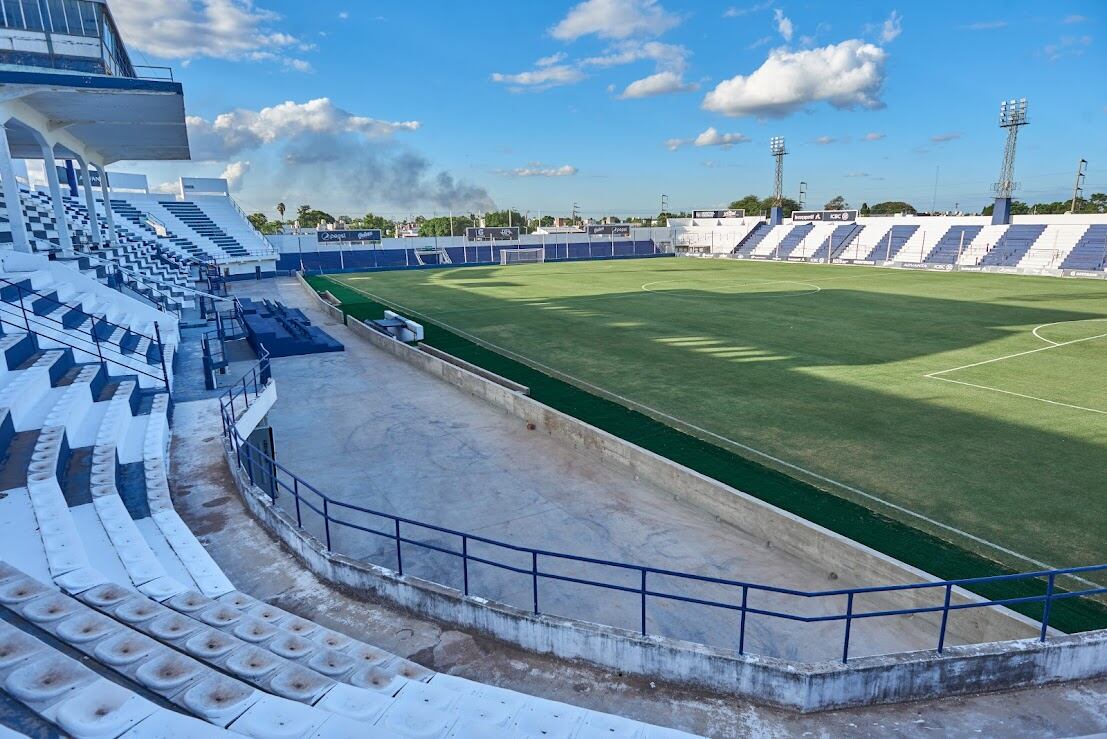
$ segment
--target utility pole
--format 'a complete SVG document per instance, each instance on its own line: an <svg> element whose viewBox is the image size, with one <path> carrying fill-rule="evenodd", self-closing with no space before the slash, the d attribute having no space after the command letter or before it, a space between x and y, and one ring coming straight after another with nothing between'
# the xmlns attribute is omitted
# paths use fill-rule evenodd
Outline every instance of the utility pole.
<svg viewBox="0 0 1107 739"><path fill-rule="evenodd" d="M575 201L572 205L571 217L571 221L574 225L578 218L579 206Z"/></svg>
<svg viewBox="0 0 1107 739"><path fill-rule="evenodd" d="M1087 160L1083 159L1079 159L1074 186L1072 202L1070 212L1076 214L1077 201L1082 193L1082 185L1085 178L1087 165Z"/></svg>

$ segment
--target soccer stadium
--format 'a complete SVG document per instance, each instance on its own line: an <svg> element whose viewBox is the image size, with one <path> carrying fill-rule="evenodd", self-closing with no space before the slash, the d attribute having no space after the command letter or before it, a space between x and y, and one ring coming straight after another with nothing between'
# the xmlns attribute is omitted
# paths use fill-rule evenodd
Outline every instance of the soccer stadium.
<svg viewBox="0 0 1107 739"><path fill-rule="evenodd" d="M470 8L232 0L0 0L0 685L0 735L41 737L415 737L1086 736L1107 733L1107 395L1107 191L1103 92L1085 72L1103 69L1101 5L903 8L801 9L771 2L744 7L656 0L599 0L497 7L499 39ZM966 55L1010 51L1031 36L1037 46L940 90L927 83ZM707 131L644 149L640 136L702 118ZM941 60L924 50L950 34L967 39ZM370 48L380 88L365 88L364 51ZM590 165L542 163L576 152ZM435 96L396 93L436 81Z"/></svg>

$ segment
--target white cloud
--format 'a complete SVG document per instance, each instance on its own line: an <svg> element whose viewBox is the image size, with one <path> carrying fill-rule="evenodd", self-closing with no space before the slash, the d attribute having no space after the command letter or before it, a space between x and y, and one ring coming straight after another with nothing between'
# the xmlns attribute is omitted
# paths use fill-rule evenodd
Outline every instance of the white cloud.
<svg viewBox="0 0 1107 739"><path fill-rule="evenodd" d="M539 58L534 64L538 67L544 67L556 64L564 60L567 55L563 52L559 52L551 55Z"/></svg>
<svg viewBox="0 0 1107 739"><path fill-rule="evenodd" d="M304 103L286 102L256 111L239 109L219 115L212 122L197 116L187 116L187 122L194 160L222 161L240 152L303 134L353 134L367 140L385 139L398 132L416 130L421 126L418 121L385 121L356 115L336 106L327 98L320 98Z"/></svg>
<svg viewBox="0 0 1107 739"><path fill-rule="evenodd" d="M837 138L825 135L824 136L820 136L815 139L815 143L819 145L827 145L838 142Z"/></svg>
<svg viewBox="0 0 1107 739"><path fill-rule="evenodd" d="M690 144L697 147L719 146L727 150L734 145L751 141L749 137L740 133L720 133L715 127L709 127L693 139L670 138L666 141L666 145L669 150L675 150L686 144Z"/></svg>
<svg viewBox="0 0 1107 739"><path fill-rule="evenodd" d="M630 83L619 96L622 99L636 99L650 97L670 93L698 90L698 85L694 83L685 83L680 74L669 71L654 74Z"/></svg>
<svg viewBox="0 0 1107 739"><path fill-rule="evenodd" d="M635 36L650 35L656 36L680 23L679 17L666 11L656 0L585 0L572 8L565 17L550 30L552 37L565 41L571 41L584 36L594 34L602 38L623 39Z"/></svg>
<svg viewBox="0 0 1107 739"><path fill-rule="evenodd" d="M994 30L1004 28L1008 26L1008 22L1004 20L996 20L992 21L981 21L975 22L965 25L959 26L960 29L965 30L979 31L980 30Z"/></svg>
<svg viewBox="0 0 1107 739"><path fill-rule="evenodd" d="M236 60L279 62L289 69L302 69L307 63L290 55L293 50L310 51L313 47L288 34L272 28L282 17L278 14L255 6L251 0L176 0L169 4L162 0L130 0L112 4L113 15L125 40L132 49L148 53L162 59L183 60L199 57Z"/></svg>
<svg viewBox="0 0 1107 739"><path fill-rule="evenodd" d="M578 171L576 167L567 164L559 167L548 167L544 166L539 162L533 162L527 166L506 171L504 174L517 177L562 177L575 175Z"/></svg>
<svg viewBox="0 0 1107 739"><path fill-rule="evenodd" d="M159 183L151 187L151 192L162 194L179 194L181 189L179 181L170 181Z"/></svg>
<svg viewBox="0 0 1107 739"><path fill-rule="evenodd" d="M887 43L896 39L902 32L902 18L896 10L892 10L888 18L883 23L881 28L880 39L883 43Z"/></svg>
<svg viewBox="0 0 1107 739"><path fill-rule="evenodd" d="M1065 17L1062 21L1063 24L1073 24L1082 23L1088 21L1088 18L1085 16L1077 14L1073 14Z"/></svg>
<svg viewBox="0 0 1107 739"><path fill-rule="evenodd" d="M773 0L768 1L742 8L734 6L729 7L724 11L723 16L728 18L739 17L769 9L773 4Z"/></svg>
<svg viewBox="0 0 1107 739"><path fill-rule="evenodd" d="M233 191L237 191L241 189L242 183L244 177L250 169L250 161L235 161L228 164L223 171L220 177L227 180L229 189Z"/></svg>
<svg viewBox="0 0 1107 739"><path fill-rule="evenodd" d="M1091 45L1093 38L1089 35L1083 35L1081 36L1063 36L1056 42L1046 45L1042 51L1046 57L1051 62L1056 61L1066 56L1078 56L1083 54L1086 47Z"/></svg>
<svg viewBox="0 0 1107 739"><path fill-rule="evenodd" d="M687 57L690 53L685 47L661 42L630 39L614 43L601 54L565 64L566 54L560 53L537 59L534 69L516 74L494 73L491 78L495 82L508 85L511 92L542 91L558 86L574 84L588 77L585 70L592 68L608 68L652 60L655 64L655 74L629 84L619 97L625 99L646 97L665 93L698 89L696 85L683 81L683 74L687 66Z"/></svg>
<svg viewBox="0 0 1107 739"><path fill-rule="evenodd" d="M792 21L785 16L782 9L778 8L774 10L774 19L778 31L785 41L791 41L794 31L794 27Z"/></svg>
<svg viewBox="0 0 1107 739"><path fill-rule="evenodd" d="M493 73L491 77L492 81L509 85L510 92L540 91L563 85L572 84L584 79L585 75L579 69L566 65L553 64L540 66L533 70L514 74Z"/></svg>
<svg viewBox="0 0 1107 739"><path fill-rule="evenodd" d="M739 75L719 83L704 99L702 105L704 109L730 116L783 117L811 103L825 101L837 108L865 107L873 109L884 106L879 96L884 79L884 65L887 54L881 47L852 38L837 44L815 49L793 52L783 48L773 50L761 67L747 76Z"/></svg>
<svg viewBox="0 0 1107 739"><path fill-rule="evenodd" d="M869 173L861 171L851 171L853 172L848 172L843 175L847 178L860 178L869 177Z"/></svg>
<svg viewBox="0 0 1107 739"><path fill-rule="evenodd" d="M949 142L955 140L960 139L962 135L960 132L949 132L945 133L930 136L930 141L937 144Z"/></svg>
<svg viewBox="0 0 1107 739"><path fill-rule="evenodd" d="M347 20L349 17L349 13L346 11L340 11L338 14L338 18L341 20Z"/></svg>

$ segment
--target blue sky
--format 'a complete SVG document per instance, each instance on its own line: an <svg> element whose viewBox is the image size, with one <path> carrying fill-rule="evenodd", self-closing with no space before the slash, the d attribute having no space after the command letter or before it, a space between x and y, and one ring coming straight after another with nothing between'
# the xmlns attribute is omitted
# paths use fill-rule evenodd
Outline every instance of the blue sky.
<svg viewBox="0 0 1107 739"><path fill-rule="evenodd" d="M165 165L117 164L118 169L147 171L155 184L186 174L230 176L243 207L273 213L277 200L345 213L428 214L492 206L563 214L576 202L586 214L651 214L666 193L672 209L716 206L751 192L767 195L772 186L771 135L787 139L785 190L794 197L804 179L813 206L842 193L851 204L903 198L917 207L978 209L986 203L1000 164L1004 134L996 125L998 102L1007 97L1029 97L1031 125L1022 130L1016 170L1020 200L1068 198L1077 159L1089 159L1087 190L1107 191L1107 54L1104 35L1107 7L1099 2L946 2L910 3L696 2L676 0L587 0L583 2L412 2L231 0L110 0L137 63L171 64L185 91L195 163Z"/></svg>

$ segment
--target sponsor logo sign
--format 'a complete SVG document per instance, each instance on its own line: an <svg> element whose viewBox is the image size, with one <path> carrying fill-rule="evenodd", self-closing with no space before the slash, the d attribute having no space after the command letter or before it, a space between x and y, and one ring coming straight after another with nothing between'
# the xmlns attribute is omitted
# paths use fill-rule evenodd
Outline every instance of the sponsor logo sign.
<svg viewBox="0 0 1107 739"><path fill-rule="evenodd" d="M466 239L469 241L486 241L509 240L518 240L520 232L520 227L470 227L466 229Z"/></svg>
<svg viewBox="0 0 1107 739"><path fill-rule="evenodd" d="M721 210L693 210L693 219L711 219L734 218L745 218L745 209L723 209Z"/></svg>
<svg viewBox="0 0 1107 739"><path fill-rule="evenodd" d="M323 230L317 231L317 243L331 243L372 241L379 242L382 238L382 233L381 229L365 229L361 230L335 230L331 231Z"/></svg>
<svg viewBox="0 0 1107 739"><path fill-rule="evenodd" d="M858 214L858 210L824 210L822 211L793 211L791 218L793 223L806 222L852 222L857 220Z"/></svg>
<svg viewBox="0 0 1107 739"><path fill-rule="evenodd" d="M631 228L630 224L597 224L597 225L587 225L587 234L590 236L615 236L626 237L630 236Z"/></svg>

